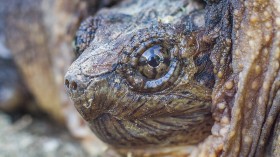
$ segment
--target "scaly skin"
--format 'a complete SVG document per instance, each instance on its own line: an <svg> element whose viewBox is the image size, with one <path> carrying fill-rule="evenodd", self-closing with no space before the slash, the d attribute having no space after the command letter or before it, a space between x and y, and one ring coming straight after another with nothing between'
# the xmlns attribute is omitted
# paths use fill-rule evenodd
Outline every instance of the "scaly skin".
<svg viewBox="0 0 280 157"><path fill-rule="evenodd" d="M91 17L84 21L77 33L76 41L77 53L79 57L70 67L65 77L65 85L77 109L89 124L94 133L102 140L115 148L139 150L151 147L156 148L162 153L162 148L197 144L210 135L210 130L213 123L211 116L211 95L214 82L213 66L210 60L210 51L214 43L205 34L203 4L196 1L187 0L174 2L170 1L150 1L132 2L128 1L113 9L100 11L95 17ZM149 51L159 48L164 59L154 70L152 64L140 62L146 54L149 58Z"/></svg>
<svg viewBox="0 0 280 157"><path fill-rule="evenodd" d="M233 29L232 62L232 66L233 72L231 76L233 87L236 90L232 101L226 103L231 111L230 126L226 141L224 148L223 156L279 156L279 150L274 150L275 147L279 147L279 138L273 129L273 125L277 124L277 117L279 113L280 105L280 96L279 83L280 75L279 71L280 49L280 3L276 0L268 0L256 1L231 1L233 8L232 12L234 22ZM274 146L269 144L274 142ZM228 88L226 89L233 90Z"/></svg>
<svg viewBox="0 0 280 157"><path fill-rule="evenodd" d="M216 69L216 84L212 95L213 103L213 115L215 123L212 129L212 135L200 147L201 155L209 154L225 156L279 156L279 116L280 103L279 98L280 72L279 74L280 46L279 30L280 22L280 4L278 1L268 0L258 1L260 0L252 0L238 1L233 0L222 2L227 5L230 16L226 17L219 23L226 23L232 21L232 31L231 35L232 49L220 57L216 56L212 57L212 61L228 68ZM225 62L232 59L231 63Z"/></svg>
<svg viewBox="0 0 280 157"><path fill-rule="evenodd" d="M188 109L184 112L179 110L193 105L192 115L195 111L199 116L184 118L185 122L193 122L200 117L204 123L210 122L198 105L203 99L205 108L210 103L208 89L211 94L212 115L215 121L212 127L212 133L191 152L190 156L279 156L279 129L280 93L279 89L280 81L279 65L280 55L280 2L276 0L247 0L243 1L231 0L208 0L206 5L205 26L197 30L188 30L188 27L174 27L184 23L183 18L178 18L181 23L176 21L167 20L168 25L159 20L149 21L154 27L149 26L145 21L138 20L133 30L129 29L130 17L125 15L118 16L115 10L101 12L103 16L85 32L90 33L89 37L82 33L88 24L84 23L78 33L77 45L81 55L72 65L67 73L65 83L77 109L89 123L93 130L101 139L115 147L135 148L149 146L164 146L199 143L208 133L195 136L197 131L189 132L187 128L191 124L184 124L175 120L173 124L169 120L170 116L179 115L189 115ZM155 36L153 32L160 32L166 42L161 42L162 45L174 44L171 38L184 44L176 44L179 48L180 55L179 60L185 57L190 61L182 65L186 70L179 69L181 74L175 82L169 82L168 86L159 87L155 84L156 89L150 87L139 75L136 71L140 69L140 74L143 75L138 63L133 57L135 51L132 47L143 40L143 36L148 39ZM153 123L152 120L159 118L172 126L178 124L188 131L182 133L178 132L173 133L174 141L170 135L157 138L165 132L164 124ZM178 97L172 96L173 92L182 94L186 92L195 97L195 102L188 103L188 97L184 96L183 105L172 108L172 103L177 104ZM196 61L196 56L201 56L211 55L202 63L207 63L207 67L201 71ZM122 17L123 21L117 21L125 24L119 26L103 19L112 18L111 12L117 17ZM215 85L211 85L211 77L204 77L194 78L201 73L207 72L208 76L212 74L209 69L215 74ZM139 100L145 99L146 108L135 110L140 105ZM133 41L130 35L135 32L141 32ZM181 86L185 78L191 83ZM196 125L192 123L192 129L197 129ZM166 100L158 97L164 94ZM151 46L143 47L147 51ZM209 113L208 106L204 112ZM139 31L145 27L146 31ZM157 8L163 7L157 4Z"/></svg>

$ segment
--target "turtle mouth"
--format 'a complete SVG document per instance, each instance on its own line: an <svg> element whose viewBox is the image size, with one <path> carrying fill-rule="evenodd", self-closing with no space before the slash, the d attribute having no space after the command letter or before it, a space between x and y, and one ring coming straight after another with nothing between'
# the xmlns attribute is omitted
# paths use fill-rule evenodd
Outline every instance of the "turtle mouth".
<svg viewBox="0 0 280 157"><path fill-rule="evenodd" d="M88 123L93 132L103 141L115 147L124 148L139 148L153 146L160 147L195 144L200 142L210 134L211 130L210 130L213 123L210 112L211 101L207 100L198 100L198 98L188 94L183 97L175 94L170 96L163 94L150 95L137 93L130 90L127 85L125 79L120 79L122 78L114 72L103 77L91 78L86 85L80 86L77 81L77 90L67 91L74 102L76 108L81 115Z"/></svg>
<svg viewBox="0 0 280 157"><path fill-rule="evenodd" d="M128 82L114 71L101 76L89 78L84 76L74 76L77 78L71 90L70 86L74 83L70 81L72 77L66 76L68 80L65 84L69 86L67 89L68 94L74 102L76 108L81 115L88 123L93 132L103 141L115 147L128 148L155 146L159 147L191 144L195 144L200 142L207 137L210 133L213 122L211 116L210 109L211 103L210 99L201 99L190 92L185 92L184 95L176 93L153 93L155 94L138 93L129 89Z"/></svg>
<svg viewBox="0 0 280 157"><path fill-rule="evenodd" d="M98 108L92 109L93 106L97 106L99 104L94 101L94 97L93 97L89 99L79 99L75 101L74 100L74 104L77 110L86 121L90 121L95 119L99 117L102 113L102 110Z"/></svg>
<svg viewBox="0 0 280 157"><path fill-rule="evenodd" d="M200 142L206 138L210 133L210 129L213 122L210 118L211 114L207 115L210 120L206 123L202 122L198 122L199 128L192 127L191 125L186 125L188 120L181 117L180 118L168 117L160 117L149 119L120 119L108 113L104 113L89 122L90 127L95 134L103 141L117 148L144 148L152 146L157 147L175 146L196 144ZM194 134L190 134L190 132L202 132L203 133Z"/></svg>
<svg viewBox="0 0 280 157"><path fill-rule="evenodd" d="M74 105L77 110L86 121L91 121L97 118L105 112L106 106L108 106L111 104L106 100L109 100L107 93L108 89L106 84L107 84L106 78L105 74L104 76L88 78L90 77L85 77L78 79L79 81L76 80L71 83L69 83L71 78L67 77L65 82L66 90L68 94L74 103Z"/></svg>

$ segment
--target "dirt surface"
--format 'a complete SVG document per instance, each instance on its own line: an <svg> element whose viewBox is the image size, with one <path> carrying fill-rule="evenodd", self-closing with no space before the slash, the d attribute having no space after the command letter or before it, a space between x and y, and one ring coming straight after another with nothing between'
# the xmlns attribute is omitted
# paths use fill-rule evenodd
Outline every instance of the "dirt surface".
<svg viewBox="0 0 280 157"><path fill-rule="evenodd" d="M47 119L35 118L29 115L22 115L16 120L11 116L0 111L0 157L85 157L89 156L75 139L71 137L69 133L65 131L68 129L60 127L53 122Z"/></svg>

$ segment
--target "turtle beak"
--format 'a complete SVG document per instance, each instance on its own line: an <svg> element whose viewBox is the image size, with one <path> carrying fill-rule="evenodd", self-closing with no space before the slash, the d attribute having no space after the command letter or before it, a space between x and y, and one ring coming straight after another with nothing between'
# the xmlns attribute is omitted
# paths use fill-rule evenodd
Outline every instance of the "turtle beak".
<svg viewBox="0 0 280 157"><path fill-rule="evenodd" d="M86 120L90 118L91 119L96 118L100 113L103 107L99 105L98 95L100 98L99 92L100 88L105 88L107 83L106 77L104 77L104 74L108 74L114 70L114 65L116 65L118 61L118 54L110 49L99 48L94 50L89 49L84 52L70 67L67 72L65 76L65 87L68 94L74 102L76 108Z"/></svg>

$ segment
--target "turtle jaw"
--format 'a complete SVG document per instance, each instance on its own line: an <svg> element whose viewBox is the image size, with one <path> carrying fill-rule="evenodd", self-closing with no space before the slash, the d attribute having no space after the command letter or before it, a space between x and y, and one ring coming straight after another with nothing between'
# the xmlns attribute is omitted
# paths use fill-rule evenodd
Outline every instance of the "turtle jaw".
<svg viewBox="0 0 280 157"><path fill-rule="evenodd" d="M135 91L131 86L120 69L124 68L122 63L98 75L89 75L88 73L95 69L81 69L76 67L93 67L87 65L85 66L77 60L69 69L65 77L65 84L67 92L73 101L77 110L88 123L93 132L103 141L117 148L146 148L151 146L156 147L162 147L183 145L196 144L200 142L208 136L211 132L211 127L213 123L211 116L211 103L210 90L199 84L194 81L183 79L191 79L191 77L180 77L175 84L163 90L155 92L147 92ZM186 74L182 70L182 75ZM83 62L88 64L90 62Z"/></svg>
<svg viewBox="0 0 280 157"><path fill-rule="evenodd" d="M203 121L197 121L196 124L187 124L189 121L183 118L163 117L159 117L143 119L120 119L111 115L112 114L105 113L97 118L89 122L90 127L95 134L103 141L109 144L118 149L140 149L152 147L156 148L169 147L180 146L193 145L203 141L211 132L211 128L213 121L210 114L205 115Z"/></svg>
<svg viewBox="0 0 280 157"><path fill-rule="evenodd" d="M210 111L211 104L211 100L194 100L195 96L190 93L180 97L176 93L168 95L165 93L153 93L149 94L143 93L138 93L130 89L126 81L115 71L97 77L89 78L85 86L76 81L77 85L76 90L68 91L69 95L75 103L75 107L82 116L88 123L93 132L103 141L111 145L116 148L146 148L151 146L156 147L164 147L186 145L199 143L210 134L211 128L213 122ZM68 74L65 78L71 80Z"/></svg>

